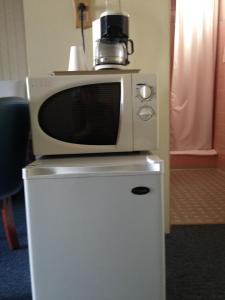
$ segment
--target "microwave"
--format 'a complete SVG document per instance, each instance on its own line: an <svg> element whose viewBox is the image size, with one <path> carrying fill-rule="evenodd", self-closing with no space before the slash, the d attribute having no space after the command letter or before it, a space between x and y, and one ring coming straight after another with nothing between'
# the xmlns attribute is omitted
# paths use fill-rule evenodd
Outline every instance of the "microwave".
<svg viewBox="0 0 225 300"><path fill-rule="evenodd" d="M36 156L49 155L57 155L91 153L123 152L127 152L147 150L153 150L157 148L158 142L158 134L157 83L155 74L130 73L128 74L106 74L54 76L34 78L28 77L26 80L27 92L29 103L31 122L33 149Z"/></svg>

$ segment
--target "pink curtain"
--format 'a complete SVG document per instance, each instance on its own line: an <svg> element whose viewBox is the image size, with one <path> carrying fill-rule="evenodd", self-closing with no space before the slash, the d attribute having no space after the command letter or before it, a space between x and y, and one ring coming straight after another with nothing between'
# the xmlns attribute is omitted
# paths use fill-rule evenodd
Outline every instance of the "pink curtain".
<svg viewBox="0 0 225 300"><path fill-rule="evenodd" d="M218 11L218 0L176 0L176 7L174 49L174 54L172 74L171 89L171 150L177 151L190 150L203 150L212 149L213 106L214 81L217 35Z"/></svg>

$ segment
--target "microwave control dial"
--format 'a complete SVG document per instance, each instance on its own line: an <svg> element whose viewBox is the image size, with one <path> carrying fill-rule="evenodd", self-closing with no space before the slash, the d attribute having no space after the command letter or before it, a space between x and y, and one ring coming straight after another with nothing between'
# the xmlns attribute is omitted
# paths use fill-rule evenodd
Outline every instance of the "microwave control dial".
<svg viewBox="0 0 225 300"><path fill-rule="evenodd" d="M150 120L154 115L155 113L152 107L148 106L144 106L140 108L137 114L139 116L141 120L146 121Z"/></svg>
<svg viewBox="0 0 225 300"><path fill-rule="evenodd" d="M153 93L152 88L151 86L145 84L141 84L140 86L139 84L138 95L140 99L141 97L141 100L149 100Z"/></svg>

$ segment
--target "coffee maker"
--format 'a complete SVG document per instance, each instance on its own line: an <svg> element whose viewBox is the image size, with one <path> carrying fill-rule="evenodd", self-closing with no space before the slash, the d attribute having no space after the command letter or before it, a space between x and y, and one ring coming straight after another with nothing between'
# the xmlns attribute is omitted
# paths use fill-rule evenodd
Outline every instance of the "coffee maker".
<svg viewBox="0 0 225 300"><path fill-rule="evenodd" d="M92 27L93 39L93 65L95 70L106 69L122 69L126 67L129 63L128 56L134 53L134 48L133 41L129 37L129 15L125 13L121 12L120 5L117 6L117 9L109 7L109 2L111 1L107 1L107 9L101 14L99 19L95 20Z"/></svg>

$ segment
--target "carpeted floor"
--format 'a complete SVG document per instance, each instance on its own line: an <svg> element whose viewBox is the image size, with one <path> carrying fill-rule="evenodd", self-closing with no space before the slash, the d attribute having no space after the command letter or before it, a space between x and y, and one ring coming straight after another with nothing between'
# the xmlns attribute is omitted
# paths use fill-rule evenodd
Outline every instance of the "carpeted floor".
<svg viewBox="0 0 225 300"><path fill-rule="evenodd" d="M10 251L6 242L1 221L0 228L0 300L31 300L30 276L29 271L28 261L27 238L26 234L25 211L23 199L19 194L14 201L15 221L20 243L21 245L21 249L14 251Z"/></svg>
<svg viewBox="0 0 225 300"><path fill-rule="evenodd" d="M173 226L171 234L166 237L167 284L167 300L225 300L225 225L197 225L195 226ZM15 251L9 251L6 244L2 230L2 227L0 223L0 300L31 300L31 294L29 274L27 244L25 221L24 204L21 199L15 199L15 214L17 227L22 249Z"/></svg>
<svg viewBox="0 0 225 300"><path fill-rule="evenodd" d="M192 226L173 226L171 234L166 237L166 254L167 276L167 300L225 300L225 225L194 225Z"/></svg>
<svg viewBox="0 0 225 300"><path fill-rule="evenodd" d="M218 224L225 224L225 172L216 168L212 169L191 169L171 170L171 221L173 225Z"/></svg>

